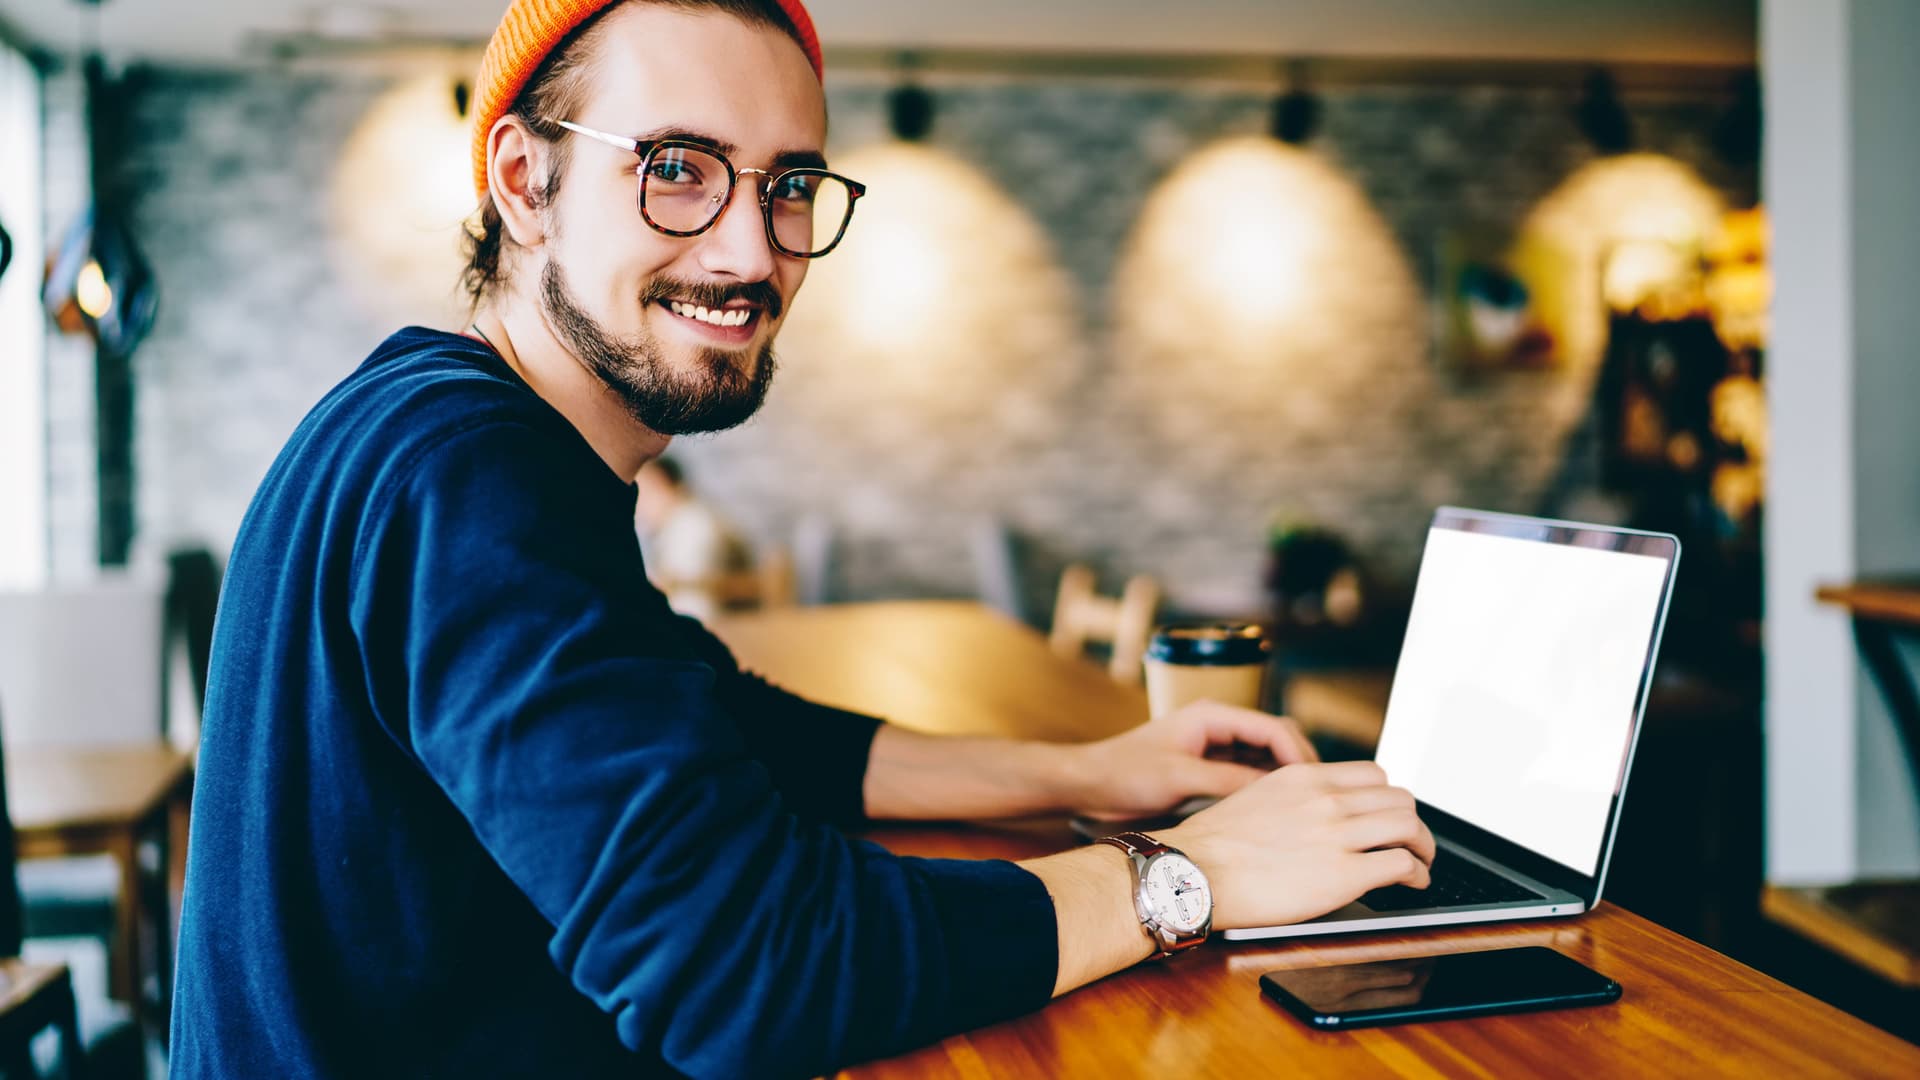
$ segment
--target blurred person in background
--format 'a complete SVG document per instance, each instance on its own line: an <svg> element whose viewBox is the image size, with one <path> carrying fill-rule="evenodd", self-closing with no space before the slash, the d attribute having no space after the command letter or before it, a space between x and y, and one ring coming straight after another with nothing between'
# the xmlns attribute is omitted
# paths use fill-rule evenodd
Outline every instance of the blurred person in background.
<svg viewBox="0 0 1920 1080"><path fill-rule="evenodd" d="M1370 763L1319 764L1296 725L1265 714L1203 702L1093 744L934 737L802 700L741 671L725 646L648 584L634 534L635 476L678 434L731 428L758 409L773 373L772 341L814 258L832 250L862 189L827 169L821 52L800 0L513 0L488 48L474 92L474 184L483 202L466 276L477 306L467 334L408 327L387 340L303 419L264 480L235 540L219 610L196 784L173 1017L171 1072L177 1077L816 1075L1018 1014L1115 970L1204 940L1205 930L1312 918L1393 881L1424 886L1434 846L1411 800ZM1168 891L1194 928L1175 941L1141 923L1134 861L1106 844L1017 863L900 857L845 832L874 819L966 819L1081 810L1116 818L1163 811L1196 794L1231 795L1158 837L1200 868ZM1282 767L1272 772L1203 756L1211 745L1263 746Z"/></svg>
<svg viewBox="0 0 1920 1080"><path fill-rule="evenodd" d="M673 610L705 621L718 613L723 604L722 583L732 575L743 574L752 568L751 551L730 523L692 491L678 462L664 455L646 464L636 476L635 524L641 542L648 576L665 594Z"/></svg>

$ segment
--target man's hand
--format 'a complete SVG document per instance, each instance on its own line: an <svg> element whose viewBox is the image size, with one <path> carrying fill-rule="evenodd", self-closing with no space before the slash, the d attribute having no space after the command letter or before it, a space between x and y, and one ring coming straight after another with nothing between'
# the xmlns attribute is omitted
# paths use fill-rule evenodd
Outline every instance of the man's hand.
<svg viewBox="0 0 1920 1080"><path fill-rule="evenodd" d="M1238 792L1173 828L1154 831L1155 838L1188 854L1208 878L1214 897L1213 928L1228 929L1293 923L1329 912L1375 888L1396 883L1425 888L1434 851L1433 836L1415 815L1411 793L1386 785L1384 772L1370 761L1329 764L1291 764L1244 784ZM1096 845L1020 863L1043 881L1055 902L1059 931L1059 964L1054 991L1057 995L1140 960L1153 950L1132 908L1132 875L1125 858L1108 846Z"/></svg>
<svg viewBox="0 0 1920 1080"><path fill-rule="evenodd" d="M1113 819L1162 814L1193 796L1226 796L1267 775L1273 767L1320 760L1296 722L1253 710L1203 700L1118 735L1076 748L1070 767L1077 777L1075 807L1092 817ZM1265 767L1244 763L1249 759L1259 759Z"/></svg>
<svg viewBox="0 0 1920 1080"><path fill-rule="evenodd" d="M1436 847L1431 833L1415 814L1415 798L1405 789L1387 786L1384 772L1372 761L1293 766L1269 774L1176 827L1157 833L1158 840L1185 851L1208 877L1214 895L1214 928L1227 929L1294 923L1329 912L1376 888L1397 883L1425 889Z"/></svg>

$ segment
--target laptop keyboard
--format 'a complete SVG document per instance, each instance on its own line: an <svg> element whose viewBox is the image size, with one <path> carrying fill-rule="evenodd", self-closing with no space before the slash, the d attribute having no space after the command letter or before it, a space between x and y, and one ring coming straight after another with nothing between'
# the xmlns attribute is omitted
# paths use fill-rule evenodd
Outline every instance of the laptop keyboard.
<svg viewBox="0 0 1920 1080"><path fill-rule="evenodd" d="M1539 894L1466 859L1448 855L1443 851L1437 854L1431 869L1431 884L1425 891L1397 885L1376 889L1362 896L1359 902L1377 912L1401 911L1424 908L1469 906L1544 898Z"/></svg>

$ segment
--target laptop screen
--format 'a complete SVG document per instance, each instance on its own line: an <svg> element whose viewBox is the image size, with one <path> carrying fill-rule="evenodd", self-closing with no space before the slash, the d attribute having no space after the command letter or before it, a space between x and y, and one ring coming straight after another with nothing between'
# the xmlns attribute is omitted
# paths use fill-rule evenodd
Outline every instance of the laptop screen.
<svg viewBox="0 0 1920 1080"><path fill-rule="evenodd" d="M1657 538L1575 527L1533 528L1532 538L1435 526L1430 530L1376 758L1391 781L1434 807L1586 875L1596 874L1663 608L1670 558L1618 548L1672 552ZM1468 518L1465 529L1501 526Z"/></svg>

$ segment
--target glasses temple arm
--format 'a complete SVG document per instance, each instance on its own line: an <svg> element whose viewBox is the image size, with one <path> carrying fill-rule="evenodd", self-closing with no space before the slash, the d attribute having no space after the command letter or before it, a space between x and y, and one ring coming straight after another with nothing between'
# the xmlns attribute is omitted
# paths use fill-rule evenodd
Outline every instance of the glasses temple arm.
<svg viewBox="0 0 1920 1080"><path fill-rule="evenodd" d="M573 132L631 152L639 153L640 143L636 140L600 131L564 120L553 120L559 126Z"/></svg>

